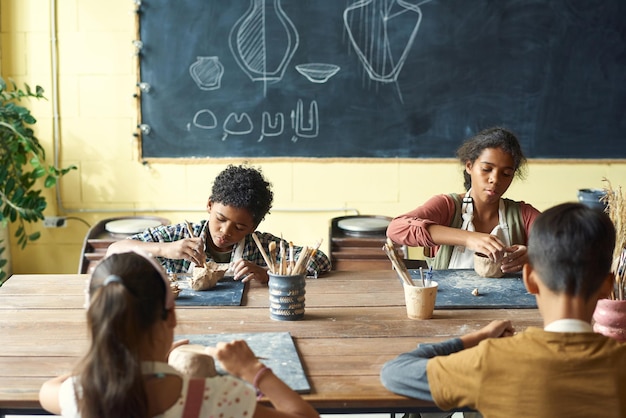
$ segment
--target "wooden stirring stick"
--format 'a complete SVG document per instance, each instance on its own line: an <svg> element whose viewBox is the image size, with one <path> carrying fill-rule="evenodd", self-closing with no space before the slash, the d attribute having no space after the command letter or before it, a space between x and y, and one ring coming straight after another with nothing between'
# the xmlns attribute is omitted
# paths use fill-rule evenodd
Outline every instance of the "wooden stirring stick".
<svg viewBox="0 0 626 418"><path fill-rule="evenodd" d="M251 235L255 242L259 250L269 269L272 273L276 274L275 270L272 268L275 266L273 266L260 241L256 234L256 232L252 232Z"/></svg>

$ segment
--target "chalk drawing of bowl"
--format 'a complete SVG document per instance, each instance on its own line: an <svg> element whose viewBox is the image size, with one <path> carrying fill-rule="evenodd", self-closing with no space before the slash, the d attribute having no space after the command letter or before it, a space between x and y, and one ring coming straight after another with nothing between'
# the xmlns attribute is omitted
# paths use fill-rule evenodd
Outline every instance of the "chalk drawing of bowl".
<svg viewBox="0 0 626 418"><path fill-rule="evenodd" d="M310 81L314 83L325 83L334 75L340 70L339 66L333 64L317 63L308 63L306 64L300 64L295 66L296 70L303 75Z"/></svg>

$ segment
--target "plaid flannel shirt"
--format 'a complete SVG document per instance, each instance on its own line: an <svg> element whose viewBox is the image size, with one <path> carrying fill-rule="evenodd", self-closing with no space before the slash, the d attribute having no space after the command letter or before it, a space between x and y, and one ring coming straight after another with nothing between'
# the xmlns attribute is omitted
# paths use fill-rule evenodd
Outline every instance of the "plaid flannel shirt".
<svg viewBox="0 0 626 418"><path fill-rule="evenodd" d="M180 223L149 228L141 233L136 234L128 238L148 242L173 242L189 236L185 223ZM327 255L318 250L307 266L307 276L311 276L316 277L331 270L331 262ZM268 267L251 235L247 235L245 238L242 258L261 266ZM179 259L171 259L156 257L168 273L184 273L188 271L190 265L190 261ZM265 233L255 232L267 254L270 241L275 241L278 248L282 239L269 233ZM192 224L194 232L194 236L198 236L208 221ZM294 245L294 257L297 259L303 247ZM231 254L231 263L236 247L240 244L236 243ZM210 253L206 252L206 261L212 260ZM288 247L288 241L283 240L286 246ZM279 261L281 257L277 254Z"/></svg>

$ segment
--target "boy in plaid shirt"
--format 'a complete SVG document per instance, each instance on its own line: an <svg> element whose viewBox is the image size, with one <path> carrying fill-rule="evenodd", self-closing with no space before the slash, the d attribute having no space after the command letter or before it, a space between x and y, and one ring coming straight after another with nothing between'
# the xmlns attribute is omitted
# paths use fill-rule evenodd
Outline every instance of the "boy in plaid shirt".
<svg viewBox="0 0 626 418"><path fill-rule="evenodd" d="M209 219L191 225L194 233L191 238L185 223L149 228L143 232L112 244L108 249L107 254L138 249L149 252L160 261L168 273L188 273L191 264L200 265L209 260L219 263L230 263L235 280L268 282L267 265L251 235L271 208L273 197L270 184L257 169L242 165L238 166L230 165L215 178L207 206ZM319 249L311 259L307 268L307 275L315 277L331 270L330 259ZM255 233L267 254L270 241L274 241L280 247L281 238L268 233ZM298 257L302 247L294 245L294 259Z"/></svg>

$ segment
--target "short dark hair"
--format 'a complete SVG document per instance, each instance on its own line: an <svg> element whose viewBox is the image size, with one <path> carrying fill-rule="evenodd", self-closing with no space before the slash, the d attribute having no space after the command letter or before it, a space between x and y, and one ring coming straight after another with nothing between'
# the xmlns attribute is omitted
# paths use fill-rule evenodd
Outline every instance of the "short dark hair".
<svg viewBox="0 0 626 418"><path fill-rule="evenodd" d="M563 203L545 211L537 217L531 228L528 245L528 256L530 265L537 271L542 281L552 292L583 297L586 301L599 290L611 269L616 237L614 225L607 214L579 203Z"/></svg>
<svg viewBox="0 0 626 418"><path fill-rule="evenodd" d="M514 161L515 177L524 178L525 172L526 157L524 155L517 137L510 131L500 127L493 127L481 131L464 142L457 150L457 157L463 166L464 184L466 191L471 188L471 175L465 171L465 164L469 161L473 163L486 148L499 148L511 155Z"/></svg>
<svg viewBox="0 0 626 418"><path fill-rule="evenodd" d="M242 165L236 166L230 165L215 178L211 194L209 200L216 203L220 203L227 206L246 209L250 212L254 222L258 225L270 211L273 199L273 193L271 190L271 185L263 176L260 169L255 168Z"/></svg>

